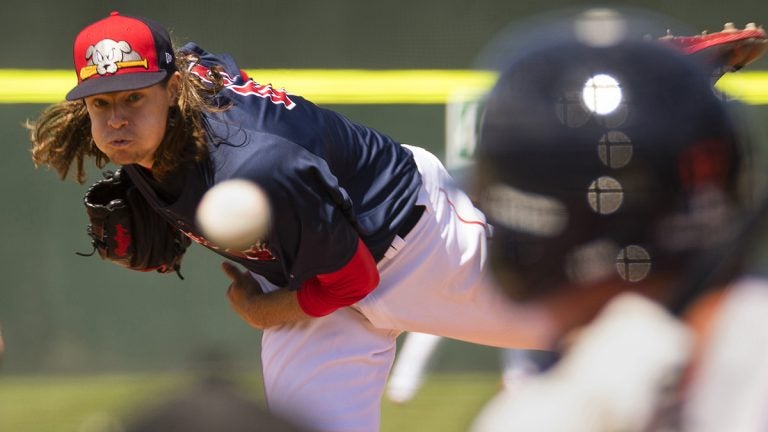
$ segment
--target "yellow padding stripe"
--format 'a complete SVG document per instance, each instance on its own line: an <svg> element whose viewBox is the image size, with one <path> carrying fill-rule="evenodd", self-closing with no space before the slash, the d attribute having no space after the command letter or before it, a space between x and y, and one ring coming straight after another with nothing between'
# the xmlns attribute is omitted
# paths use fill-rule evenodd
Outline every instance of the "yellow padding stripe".
<svg viewBox="0 0 768 432"><path fill-rule="evenodd" d="M318 104L444 104L457 98L473 98L483 94L493 83L495 76L493 72L470 70L371 70L349 69L336 70L320 69L253 69L246 72L260 84L270 83L276 88L285 87L289 93L301 95ZM0 69L0 104L24 104L28 103L45 104L61 101L76 82L75 73L66 70L16 69ZM728 75L718 82L718 87L733 96L755 105L768 104L768 71L744 71Z"/></svg>
<svg viewBox="0 0 768 432"><path fill-rule="evenodd" d="M768 71L743 71L735 73L728 74L718 81L717 87L726 93L749 104L756 105L763 105L768 104Z"/></svg>

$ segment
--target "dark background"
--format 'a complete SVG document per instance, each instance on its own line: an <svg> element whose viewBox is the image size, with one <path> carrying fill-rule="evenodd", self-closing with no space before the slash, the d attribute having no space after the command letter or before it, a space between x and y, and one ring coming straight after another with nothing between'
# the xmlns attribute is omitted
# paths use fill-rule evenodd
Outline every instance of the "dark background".
<svg viewBox="0 0 768 432"><path fill-rule="evenodd" d="M0 159L2 209L0 263L0 315L7 351L1 368L7 373L80 372L127 370L158 370L186 368L199 352L214 348L229 352L235 362L247 368L258 366L259 332L246 327L230 310L224 293L228 282L219 269L219 258L194 244L182 265L183 281L174 276L129 272L96 257L84 258L74 254L90 250L81 198L87 186L57 180L55 173L33 167L23 121L37 117L43 105L0 105L3 155ZM390 0L383 2L341 0L200 2L196 1L99 1L72 0L59 2L3 1L0 11L0 68L70 69L73 38L83 26L108 14L111 10L151 17L169 27L176 42L195 41L210 51L232 53L243 68L470 69L485 46L508 25L531 15L585 2L460 1L440 0L414 1ZM417 144L444 156L444 105L347 105L331 107L359 122L376 127L403 142ZM765 2L748 1L712 2L671 0L667 1L615 2L610 5L639 6L684 23L691 29L717 31L726 20L742 26L747 22L768 20L768 7ZM496 367L496 351L450 341L437 359L439 368L483 369ZM766 135L762 125L768 117L765 105L747 108L761 142ZM749 70L767 69L765 58ZM94 169L90 182L98 178Z"/></svg>

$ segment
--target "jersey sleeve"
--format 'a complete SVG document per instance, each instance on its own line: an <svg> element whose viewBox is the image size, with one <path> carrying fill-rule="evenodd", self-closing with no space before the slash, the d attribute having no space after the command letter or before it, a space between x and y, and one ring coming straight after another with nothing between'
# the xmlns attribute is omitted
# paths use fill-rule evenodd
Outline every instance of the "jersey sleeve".
<svg viewBox="0 0 768 432"><path fill-rule="evenodd" d="M362 299L375 289L379 282L379 274L373 257L363 242L359 239L356 252L347 264L338 271L325 274L320 274L305 281L297 293L298 301L300 306L304 312L311 316L318 317L327 315L340 308L351 305Z"/></svg>
<svg viewBox="0 0 768 432"><path fill-rule="evenodd" d="M358 250L359 235L351 221L353 215L351 199L337 183L323 159L288 141L274 141L273 148L262 151L246 165L236 170L234 177L243 177L251 179L264 188L269 196L272 209L272 228L269 237L269 249L275 252L283 266L287 281L286 288L293 290L301 289L304 282L318 275L335 273L349 263Z"/></svg>

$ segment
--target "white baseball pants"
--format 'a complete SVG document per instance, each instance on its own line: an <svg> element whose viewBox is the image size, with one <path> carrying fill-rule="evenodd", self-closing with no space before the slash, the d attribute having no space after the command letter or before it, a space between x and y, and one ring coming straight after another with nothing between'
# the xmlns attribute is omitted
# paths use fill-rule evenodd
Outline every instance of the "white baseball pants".
<svg viewBox="0 0 768 432"><path fill-rule="evenodd" d="M487 232L484 215L474 207L467 195L456 187L442 164L434 155L420 148L407 146L413 153L424 183L417 204L427 206L424 214L405 239L396 238L384 259L378 263L381 284L364 299L351 307L344 308L324 317L264 330L262 341L262 364L267 401L272 411L321 431L379 431L381 397L395 356L396 338L403 331L423 332L480 344L503 347L535 348L548 330L548 322L542 312L512 305L492 285L485 273ZM266 290L279 289L258 275L254 275Z"/></svg>

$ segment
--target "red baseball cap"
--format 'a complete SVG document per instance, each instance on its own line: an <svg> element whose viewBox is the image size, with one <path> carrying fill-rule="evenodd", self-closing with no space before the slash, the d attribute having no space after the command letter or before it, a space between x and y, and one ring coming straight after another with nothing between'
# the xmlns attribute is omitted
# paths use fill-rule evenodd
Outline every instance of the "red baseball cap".
<svg viewBox="0 0 768 432"><path fill-rule="evenodd" d="M160 82L176 70L174 52L167 29L148 19L121 15L117 12L112 12L110 16L88 26L79 33L74 43L74 64L79 84L66 95L66 99L72 101L96 94L137 89L151 86Z"/></svg>

